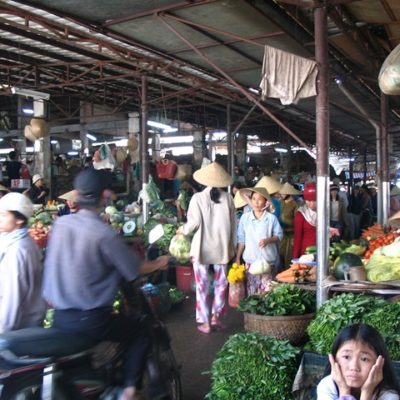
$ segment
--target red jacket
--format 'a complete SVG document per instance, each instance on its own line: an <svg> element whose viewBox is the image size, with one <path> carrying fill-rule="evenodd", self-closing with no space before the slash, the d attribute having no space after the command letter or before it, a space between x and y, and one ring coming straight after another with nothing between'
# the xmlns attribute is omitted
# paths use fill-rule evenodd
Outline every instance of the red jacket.
<svg viewBox="0 0 400 400"><path fill-rule="evenodd" d="M313 246L316 245L316 227L309 224L306 220L301 212L297 211L294 218L294 235L293 254L293 258L298 258L305 253L305 249L309 246Z"/></svg>

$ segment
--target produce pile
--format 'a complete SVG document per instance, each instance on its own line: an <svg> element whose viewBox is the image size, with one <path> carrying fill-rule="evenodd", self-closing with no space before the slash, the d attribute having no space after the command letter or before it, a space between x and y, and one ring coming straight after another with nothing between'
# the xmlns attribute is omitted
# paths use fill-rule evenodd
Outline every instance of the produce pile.
<svg viewBox="0 0 400 400"><path fill-rule="evenodd" d="M46 247L47 243L48 234L51 228L51 225L53 221L50 214L45 211L39 211L32 216L28 221L28 232L32 239L37 243L39 247Z"/></svg>
<svg viewBox="0 0 400 400"><path fill-rule="evenodd" d="M239 303L238 310L249 313L254 314L270 316L301 315L315 312L315 294L311 291L305 290L290 284L277 284L271 291L261 295L251 295L244 299Z"/></svg>
<svg viewBox="0 0 400 400"><path fill-rule="evenodd" d="M278 399L292 399L292 385L298 366L297 359L301 349L293 347L288 341L282 341L255 333L239 333L230 337L219 352L211 367L211 377L212 381L211 390L205 398L209 400L239 400L248 399L255 400Z"/></svg>
<svg viewBox="0 0 400 400"><path fill-rule="evenodd" d="M388 347L389 352L393 360L400 360L400 303L392 303L380 298L359 294L345 293L336 296L324 303L317 313L315 318L310 324L307 329L310 340L308 346L312 350L324 355L328 354L331 350L333 342L338 332L347 325L354 323L365 323L374 326L383 336Z"/></svg>
<svg viewBox="0 0 400 400"><path fill-rule="evenodd" d="M280 282L293 283L316 282L317 276L317 271L316 266L311 266L310 264L306 264L299 262L292 262L289 268L276 275L276 280Z"/></svg>

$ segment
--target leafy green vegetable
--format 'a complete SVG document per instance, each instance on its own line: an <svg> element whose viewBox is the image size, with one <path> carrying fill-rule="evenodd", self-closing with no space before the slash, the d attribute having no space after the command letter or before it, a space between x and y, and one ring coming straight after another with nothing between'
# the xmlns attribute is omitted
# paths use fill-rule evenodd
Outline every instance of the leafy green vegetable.
<svg viewBox="0 0 400 400"><path fill-rule="evenodd" d="M172 304L176 304L180 303L184 300L186 296L185 293L174 287L172 287L169 289L169 293Z"/></svg>
<svg viewBox="0 0 400 400"><path fill-rule="evenodd" d="M240 333L230 337L219 352L211 367L212 383L211 390L205 399L212 400L241 400L245 399L258 400L292 399L291 389L298 365L297 357L301 349L294 348L288 341L282 341L255 333Z"/></svg>
<svg viewBox="0 0 400 400"><path fill-rule="evenodd" d="M174 257L181 263L188 263L190 259L190 255L191 241L190 237L182 234L177 234L172 237L169 247L169 253Z"/></svg>
<svg viewBox="0 0 400 400"><path fill-rule="evenodd" d="M318 311L315 318L310 324L307 329L310 340L308 346L313 350L321 354L328 354L331 350L334 339L340 330L347 325L354 323L366 323L372 325L381 333L385 340L391 357L395 360L400 360L400 303L390 303L381 298L364 295L349 293L345 293L336 296L326 302Z"/></svg>
<svg viewBox="0 0 400 400"><path fill-rule="evenodd" d="M238 307L238 310L254 314L272 316L295 315L300 315L315 312L315 294L311 291L305 290L290 284L280 284L273 288L273 290L262 295L253 295L246 298L241 301Z"/></svg>

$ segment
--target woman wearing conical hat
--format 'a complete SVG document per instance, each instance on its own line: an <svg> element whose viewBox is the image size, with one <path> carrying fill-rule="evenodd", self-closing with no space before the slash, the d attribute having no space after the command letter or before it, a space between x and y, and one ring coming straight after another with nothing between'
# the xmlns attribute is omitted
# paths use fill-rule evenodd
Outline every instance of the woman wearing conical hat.
<svg viewBox="0 0 400 400"><path fill-rule="evenodd" d="M280 247L280 252L282 263L282 269L288 268L291 262L292 258L294 235L294 217L296 212L298 208L298 204L295 200L293 196L299 195L302 193L289 183L285 183L280 189L278 193L280 194L281 198L281 210L280 221L282 228L283 226L284 234Z"/></svg>
<svg viewBox="0 0 400 400"><path fill-rule="evenodd" d="M198 324L198 330L207 334L211 332L211 328L219 329L223 326L220 318L226 311L226 297L228 285L227 278L227 264L235 256L236 226L235 209L232 196L221 189L232 185L232 178L218 163L214 162L194 172L193 179L207 188L202 191L194 194L189 204L187 215L187 221L177 232L187 235L195 231L192 242L190 254L192 258L196 284L196 320ZM208 302L209 284L208 270L211 264L214 269L214 297L211 309L211 316Z"/></svg>
<svg viewBox="0 0 400 400"><path fill-rule="evenodd" d="M271 279L279 267L280 262L279 251L279 243L283 236L282 229L276 216L269 212L272 202L270 197L266 189L262 187L252 187L254 188L243 189L239 190L245 200L249 201L253 210L243 214L240 220L238 230L238 242L236 256L236 262L239 266L242 255L246 266L246 277L247 291L248 295L259 294L269 291ZM251 264L261 260L266 261L270 266L270 270L253 276L249 271Z"/></svg>
<svg viewBox="0 0 400 400"><path fill-rule="evenodd" d="M279 220L281 212L279 191L282 185L279 181L272 177L268 176L264 176L256 183L255 187L262 187L266 189L271 198L272 203L274 208L273 213Z"/></svg>

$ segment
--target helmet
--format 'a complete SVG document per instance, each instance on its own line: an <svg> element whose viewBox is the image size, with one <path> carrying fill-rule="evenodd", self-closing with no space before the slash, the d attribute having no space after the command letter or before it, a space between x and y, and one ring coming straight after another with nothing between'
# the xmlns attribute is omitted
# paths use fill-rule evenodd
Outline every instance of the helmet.
<svg viewBox="0 0 400 400"><path fill-rule="evenodd" d="M316 201L316 184L312 182L308 182L304 187L303 196L305 200L310 201Z"/></svg>
<svg viewBox="0 0 400 400"><path fill-rule="evenodd" d="M33 215L33 205L28 197L20 193L12 192L7 194L0 199L0 209L7 211L17 211L28 219Z"/></svg>

